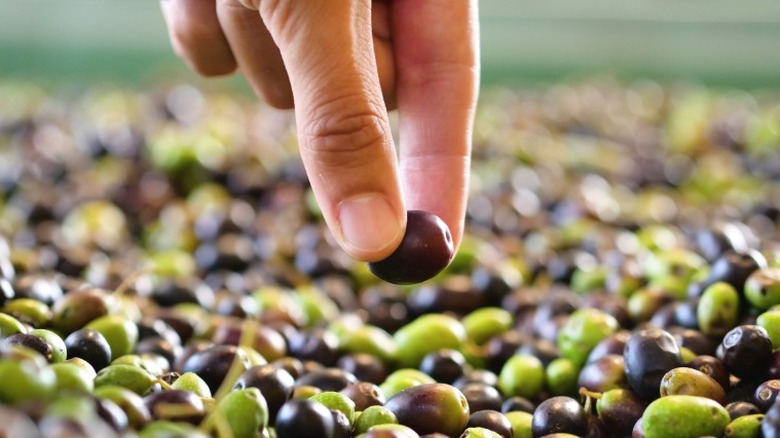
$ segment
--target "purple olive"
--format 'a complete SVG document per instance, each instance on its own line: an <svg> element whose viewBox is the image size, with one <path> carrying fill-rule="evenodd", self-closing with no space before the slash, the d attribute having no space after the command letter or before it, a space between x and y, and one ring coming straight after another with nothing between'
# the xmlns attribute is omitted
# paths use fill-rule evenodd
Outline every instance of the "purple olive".
<svg viewBox="0 0 780 438"><path fill-rule="evenodd" d="M444 221L434 214L418 210L409 210L407 214L407 225L406 232L399 247L388 257L382 260L368 264L371 271L378 277L388 282L396 284L414 284L430 279L443 270L451 261L454 250L452 237L448 227Z"/></svg>

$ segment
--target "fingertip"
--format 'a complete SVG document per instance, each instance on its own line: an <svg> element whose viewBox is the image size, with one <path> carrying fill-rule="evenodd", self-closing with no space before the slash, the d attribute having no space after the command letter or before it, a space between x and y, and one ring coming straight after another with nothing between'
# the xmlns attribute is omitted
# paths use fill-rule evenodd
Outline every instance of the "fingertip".
<svg viewBox="0 0 780 438"><path fill-rule="evenodd" d="M376 193L370 193L356 196L340 202L337 209L338 221L338 234L337 238L346 252L355 259L370 262L381 260L389 256L399 245L404 235L406 222L406 215L402 207L400 212L386 196Z"/></svg>
<svg viewBox="0 0 780 438"><path fill-rule="evenodd" d="M209 77L226 75L235 72L237 68L237 64L226 38L218 21L214 2L178 0L167 0L160 3L168 30L169 37L174 53L185 62L191 70L203 76Z"/></svg>

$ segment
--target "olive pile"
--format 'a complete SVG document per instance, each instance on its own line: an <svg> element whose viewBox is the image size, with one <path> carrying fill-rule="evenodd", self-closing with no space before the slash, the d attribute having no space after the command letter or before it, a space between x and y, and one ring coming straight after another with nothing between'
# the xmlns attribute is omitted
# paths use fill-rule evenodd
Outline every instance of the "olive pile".
<svg viewBox="0 0 780 438"><path fill-rule="evenodd" d="M780 183L780 94L707 89L698 86L593 78L541 88L485 90L476 122L472 188L464 242L443 272L428 282L401 286L384 282L339 250L325 229L297 155L292 119L235 92L183 85L161 85L138 90L103 87L50 90L28 82L0 81L0 435L15 437L265 437L269 438L544 437L780 437Z"/></svg>

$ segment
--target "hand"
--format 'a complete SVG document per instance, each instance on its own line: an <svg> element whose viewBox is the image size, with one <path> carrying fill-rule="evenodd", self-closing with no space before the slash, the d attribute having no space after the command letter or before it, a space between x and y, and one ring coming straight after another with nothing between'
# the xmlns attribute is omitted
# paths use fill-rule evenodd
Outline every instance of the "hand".
<svg viewBox="0 0 780 438"><path fill-rule="evenodd" d="M427 210L439 216L449 225L456 249L462 237L469 178L472 125L478 91L479 72L477 0L169 0L161 2L174 50L193 70L207 76L227 74L239 69L258 95L277 108L294 107L301 154L311 185L328 225L342 248L357 260L376 261L389 256L400 243L404 233L407 209ZM399 138L401 146L396 156L387 110L397 107L399 114Z"/></svg>

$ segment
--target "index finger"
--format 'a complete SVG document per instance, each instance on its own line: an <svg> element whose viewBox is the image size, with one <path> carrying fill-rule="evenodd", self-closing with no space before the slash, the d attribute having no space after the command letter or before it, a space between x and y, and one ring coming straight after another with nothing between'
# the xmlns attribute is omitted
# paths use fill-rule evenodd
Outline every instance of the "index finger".
<svg viewBox="0 0 780 438"><path fill-rule="evenodd" d="M449 225L456 248L462 237L468 191L473 120L478 93L479 71L479 49L477 0L396 0L392 5L391 20L397 72L397 98L399 114L400 169L407 208L424 210L437 214Z"/></svg>

